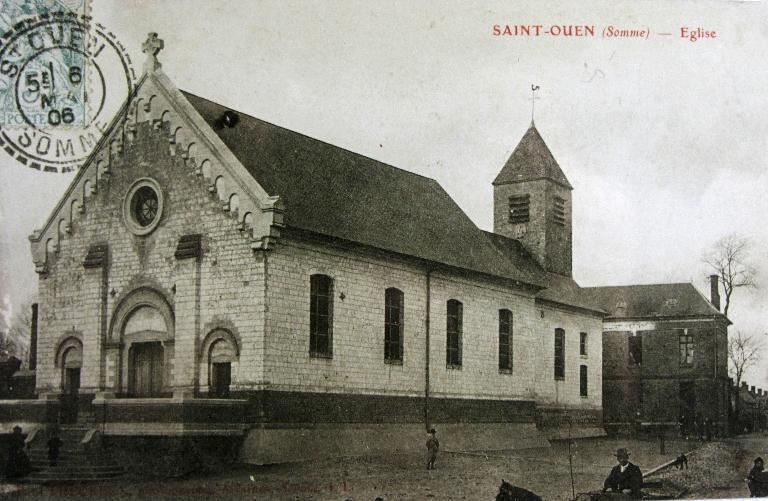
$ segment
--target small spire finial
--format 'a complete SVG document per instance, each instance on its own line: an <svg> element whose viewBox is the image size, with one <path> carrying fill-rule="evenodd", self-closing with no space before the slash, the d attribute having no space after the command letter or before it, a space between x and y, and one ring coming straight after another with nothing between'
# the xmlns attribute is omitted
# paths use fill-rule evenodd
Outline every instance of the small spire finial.
<svg viewBox="0 0 768 501"><path fill-rule="evenodd" d="M534 124L535 100L539 98L536 97L536 91L540 89L541 88L537 85L532 84L531 86L532 98L531 97L532 103L532 111L531 118L532 118L531 123L532 127Z"/></svg>
<svg viewBox="0 0 768 501"><path fill-rule="evenodd" d="M161 63L157 60L157 56L164 47L164 41L158 37L157 32L150 32L147 37L146 41L142 45L142 51L148 55L145 64L145 71L150 72L161 68Z"/></svg>

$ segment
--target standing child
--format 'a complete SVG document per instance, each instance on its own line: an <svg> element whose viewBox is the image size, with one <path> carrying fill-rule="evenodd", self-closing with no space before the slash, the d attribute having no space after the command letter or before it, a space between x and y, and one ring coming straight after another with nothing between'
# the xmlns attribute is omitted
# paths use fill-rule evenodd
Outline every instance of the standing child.
<svg viewBox="0 0 768 501"><path fill-rule="evenodd" d="M52 432L52 436L47 440L48 455L50 466L53 467L57 465L57 461L59 456L60 448L63 444L63 441L59 437L58 430L54 428Z"/></svg>
<svg viewBox="0 0 768 501"><path fill-rule="evenodd" d="M428 451L428 458L427 469L434 469L434 465L439 447L439 442L436 436L436 431L433 427L429 431L429 436L427 440L426 444Z"/></svg>

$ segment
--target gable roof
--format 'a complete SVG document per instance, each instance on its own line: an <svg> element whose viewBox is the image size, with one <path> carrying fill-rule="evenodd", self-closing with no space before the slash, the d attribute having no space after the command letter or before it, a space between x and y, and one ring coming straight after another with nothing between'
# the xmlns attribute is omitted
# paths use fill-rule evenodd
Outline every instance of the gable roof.
<svg viewBox="0 0 768 501"><path fill-rule="evenodd" d="M498 185L540 179L549 179L571 190L571 185L533 123L524 135L502 169L493 182L494 185Z"/></svg>
<svg viewBox="0 0 768 501"><path fill-rule="evenodd" d="M509 260L494 246L436 181L389 165L238 112L239 120L234 127L223 127L219 121L228 108L183 91L185 97L260 185L271 195L280 197L285 207L284 225L456 267L513 280L541 288L545 285L541 271L525 260Z"/></svg>
<svg viewBox="0 0 768 501"><path fill-rule="evenodd" d="M539 270L547 287L537 293L536 298L541 300L553 302L591 311L605 316L606 312L584 295L580 286L569 276L565 276L554 273L546 272L536 261L520 241L490 232L484 232L489 239L510 261L528 269L535 268Z"/></svg>
<svg viewBox="0 0 768 501"><path fill-rule="evenodd" d="M656 318L665 316L674 317L701 317L724 316L690 283L672 283L668 284L658 284L596 287L586 287L582 289L586 297L600 306L609 313L610 317L621 318L632 318L651 317Z"/></svg>

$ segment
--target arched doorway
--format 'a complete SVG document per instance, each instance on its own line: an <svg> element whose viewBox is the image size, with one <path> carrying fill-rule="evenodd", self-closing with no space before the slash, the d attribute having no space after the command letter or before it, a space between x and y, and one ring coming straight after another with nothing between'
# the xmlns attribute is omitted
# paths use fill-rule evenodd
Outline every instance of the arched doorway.
<svg viewBox="0 0 768 501"><path fill-rule="evenodd" d="M128 381L127 396L149 398L164 396L165 380L165 348L162 342L168 338L166 319L158 309L149 305L142 305L131 312L123 328L123 337L128 348L127 357Z"/></svg>
<svg viewBox="0 0 768 501"><path fill-rule="evenodd" d="M61 419L62 423L72 424L77 422L79 402L78 393L79 395L81 369L82 367L82 351L80 347L74 345L65 349L62 355L62 378Z"/></svg>
<svg viewBox="0 0 768 501"><path fill-rule="evenodd" d="M232 364L236 357L235 350L231 343L225 339L219 339L211 345L209 358L210 370L209 394L215 398L225 398L229 396L231 380Z"/></svg>
<svg viewBox="0 0 768 501"><path fill-rule="evenodd" d="M202 379L200 383L202 387L206 382L206 372L207 376L208 396L212 398L228 398L230 394L230 389L233 379L233 374L236 376L239 356L239 339L228 330L219 328L210 332L203 341L200 355L201 373Z"/></svg>

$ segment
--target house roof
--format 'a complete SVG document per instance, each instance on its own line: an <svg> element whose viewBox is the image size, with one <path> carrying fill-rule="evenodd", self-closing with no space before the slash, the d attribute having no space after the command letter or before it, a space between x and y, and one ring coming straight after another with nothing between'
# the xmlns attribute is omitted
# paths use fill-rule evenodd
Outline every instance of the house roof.
<svg viewBox="0 0 768 501"><path fill-rule="evenodd" d="M219 121L227 108L184 91L185 97L262 187L271 195L280 196L285 208L284 223L288 226L456 267L514 280L541 288L547 285L540 269L526 259L508 259L470 219L435 180L406 171L341 148L238 112L239 120L234 127L223 127Z"/></svg>
<svg viewBox="0 0 768 501"><path fill-rule="evenodd" d="M599 305L612 317L621 318L634 318L670 316L703 316L710 317L722 314L690 283L670 283L668 284L632 285L624 286L586 287L581 290L587 298Z"/></svg>
<svg viewBox="0 0 768 501"><path fill-rule="evenodd" d="M502 169L493 182L494 185L498 185L540 179L550 179L572 190L571 185L533 123L524 135Z"/></svg>
<svg viewBox="0 0 768 501"><path fill-rule="evenodd" d="M542 276L547 288L538 292L536 298L588 310L604 315L606 312L584 295L581 288L571 277L545 271L525 248L520 241L490 232L484 232L486 235L509 260L527 269L537 269Z"/></svg>

